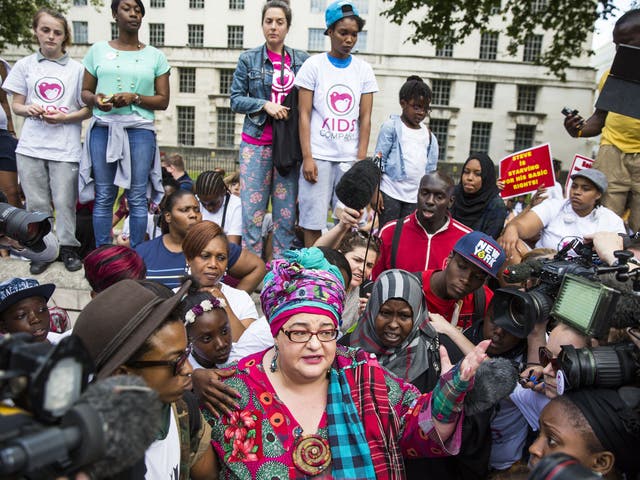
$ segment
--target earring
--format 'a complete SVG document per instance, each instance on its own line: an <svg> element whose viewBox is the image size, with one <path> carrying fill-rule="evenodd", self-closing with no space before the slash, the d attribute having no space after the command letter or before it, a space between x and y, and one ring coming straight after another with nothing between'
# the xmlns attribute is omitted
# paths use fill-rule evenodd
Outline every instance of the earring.
<svg viewBox="0 0 640 480"><path fill-rule="evenodd" d="M272 373L276 372L278 368L277 361L279 352L277 344L275 346L274 344L275 353L270 365L270 370Z"/></svg>

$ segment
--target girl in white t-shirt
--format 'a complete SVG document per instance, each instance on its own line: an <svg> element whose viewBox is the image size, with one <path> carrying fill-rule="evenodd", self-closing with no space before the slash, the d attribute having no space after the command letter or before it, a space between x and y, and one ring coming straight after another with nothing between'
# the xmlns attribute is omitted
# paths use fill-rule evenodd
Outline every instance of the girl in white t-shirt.
<svg viewBox="0 0 640 480"><path fill-rule="evenodd" d="M354 161L365 159L370 135L373 94L378 88L371 66L350 54L365 23L352 3L341 1L328 5L325 15L327 29L325 33L331 40L330 52L312 56L302 66L294 82L299 90L299 131L303 161L299 181L299 226L304 230L304 242L306 247L312 246L325 228L328 208L336 203L334 196L335 187L345 171L349 169Z"/></svg>
<svg viewBox="0 0 640 480"><path fill-rule="evenodd" d="M56 212L56 232L61 248L60 255L68 271L79 270L83 265L75 249L81 244L75 237L76 219L75 211L78 188L78 165L81 154L81 121L90 117L90 111L81 100L82 64L68 57L67 48L71 42L69 25L64 16L56 11L44 8L38 11L34 17L32 27L40 48L37 52L18 61L4 82L3 89L13 95L12 107L15 114L26 118L16 150L17 168L28 210L44 212L53 216L52 202ZM30 270L32 274L39 274L47 268L48 263L32 261Z"/></svg>
<svg viewBox="0 0 640 480"><path fill-rule="evenodd" d="M384 168L380 188L382 210L380 214L380 225L384 226L387 222L405 217L416 211L417 195L421 177L436 170L439 152L437 138L423 122L428 117L432 95L431 89L419 76L411 75L399 90L399 102L402 111L401 115L392 115L381 126L376 145L375 154L380 155Z"/></svg>

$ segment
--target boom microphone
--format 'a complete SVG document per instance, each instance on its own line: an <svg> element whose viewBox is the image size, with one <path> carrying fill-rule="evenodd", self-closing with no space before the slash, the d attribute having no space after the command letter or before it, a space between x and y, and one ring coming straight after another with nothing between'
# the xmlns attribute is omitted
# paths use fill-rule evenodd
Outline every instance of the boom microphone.
<svg viewBox="0 0 640 480"><path fill-rule="evenodd" d="M44 468L51 472L66 473L82 470L91 474L93 478L105 478L126 470L142 458L147 448L154 440L160 428L162 405L155 392L146 386L143 380L136 376L128 375L110 377L89 386L87 390L65 415L59 425L44 428L11 440L0 452L0 477L7 475L21 475L30 478L48 478L42 474Z"/></svg>
<svg viewBox="0 0 640 480"><path fill-rule="evenodd" d="M510 265L504 269L503 274L504 280L509 283L520 283L529 279L534 273L539 272L542 268L543 262L538 259L532 259L518 264Z"/></svg>
<svg viewBox="0 0 640 480"><path fill-rule="evenodd" d="M474 415L487 409L495 405L510 394L516 386L518 378L518 372L512 362L505 358L497 357L487 359L481 363L476 373L473 387L467 394L464 400L464 411L465 415Z"/></svg>
<svg viewBox="0 0 640 480"><path fill-rule="evenodd" d="M336 186L335 191L337 198L348 207L359 211L370 203L380 181L381 176L381 172L377 165L371 160L366 159L364 160L356 161L347 172L345 172Z"/></svg>

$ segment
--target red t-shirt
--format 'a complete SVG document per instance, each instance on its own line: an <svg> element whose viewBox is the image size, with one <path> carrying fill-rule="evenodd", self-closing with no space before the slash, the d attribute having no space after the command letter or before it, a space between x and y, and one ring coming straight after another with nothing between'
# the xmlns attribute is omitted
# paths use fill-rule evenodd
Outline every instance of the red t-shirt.
<svg viewBox="0 0 640 480"><path fill-rule="evenodd" d="M433 269L422 272L422 279L423 289L426 299L428 310L431 313L438 313L450 321L454 312L455 305L459 300L446 300L439 297L431 290L430 282L432 274L440 269ZM462 299L462 305L456 326L464 330L472 325L472 317L474 310L474 295L472 292ZM482 313L486 314L488 306L493 296L493 292L485 285L483 285L485 293L485 311Z"/></svg>
<svg viewBox="0 0 640 480"><path fill-rule="evenodd" d="M410 272L419 272L431 269L444 269L444 263L459 238L472 231L464 225L449 217L448 221L440 230L430 235L418 221L415 212L405 218L397 249L395 268L406 270ZM373 281L384 271L391 268L391 256L393 239L397 221L388 222L380 231L381 247L380 257L373 270L372 275Z"/></svg>

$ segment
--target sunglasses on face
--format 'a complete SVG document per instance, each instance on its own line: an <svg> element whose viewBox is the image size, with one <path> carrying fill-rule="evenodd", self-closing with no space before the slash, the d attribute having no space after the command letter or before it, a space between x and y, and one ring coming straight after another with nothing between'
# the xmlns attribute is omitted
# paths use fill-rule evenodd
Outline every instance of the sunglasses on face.
<svg viewBox="0 0 640 480"><path fill-rule="evenodd" d="M135 361L127 363L128 366L139 369L166 366L171 367L173 376L178 376L188 359L191 353L193 348L192 344L189 344L183 353L182 353L174 360L145 360Z"/></svg>
<svg viewBox="0 0 640 480"><path fill-rule="evenodd" d="M559 369L559 362L558 357L553 357L553 355L546 347L542 346L539 349L539 362L543 368L550 364L554 371Z"/></svg>

